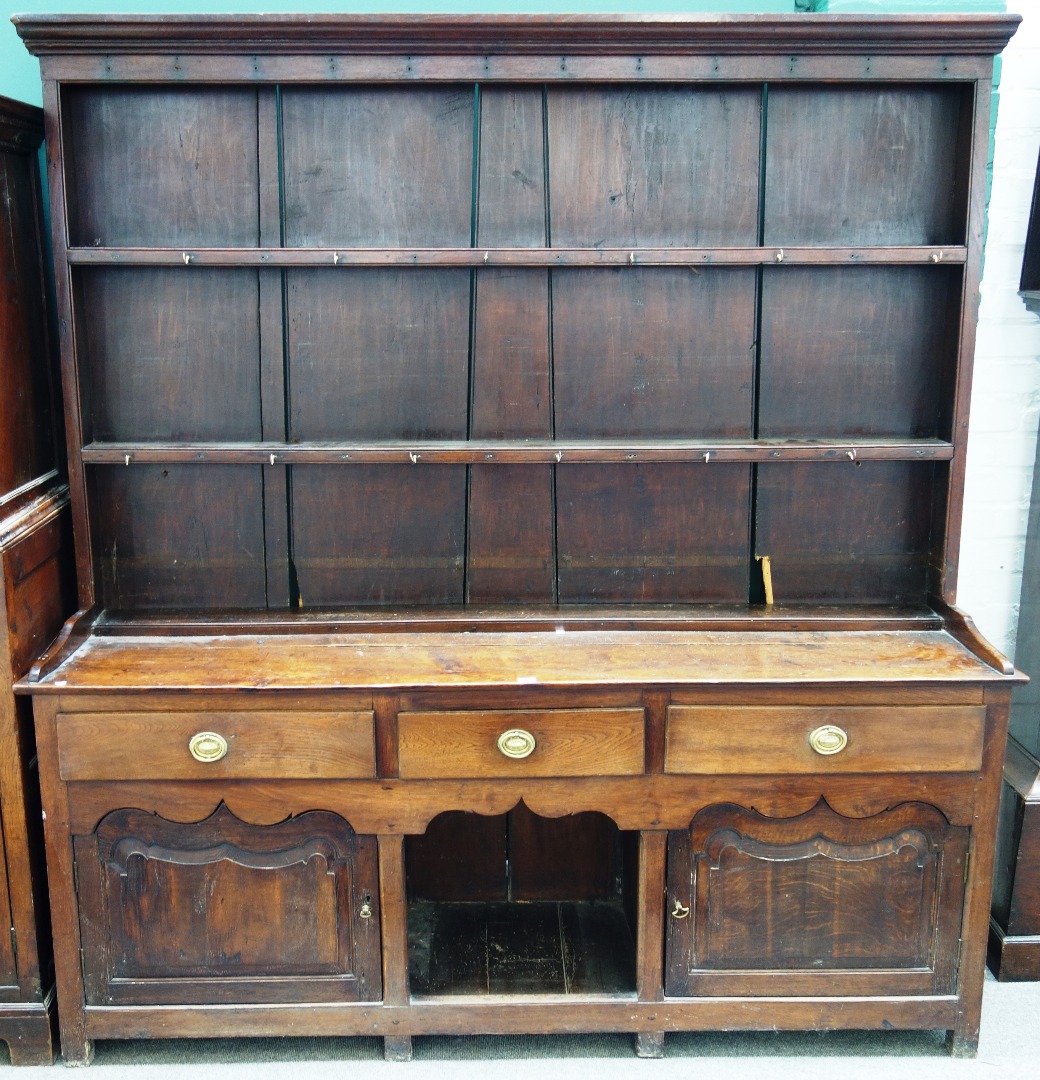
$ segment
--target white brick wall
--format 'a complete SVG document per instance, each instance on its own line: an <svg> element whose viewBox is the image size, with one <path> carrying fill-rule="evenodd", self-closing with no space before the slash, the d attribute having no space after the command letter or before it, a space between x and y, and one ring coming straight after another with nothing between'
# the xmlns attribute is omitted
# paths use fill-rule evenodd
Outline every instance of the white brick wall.
<svg viewBox="0 0 1040 1080"><path fill-rule="evenodd" d="M1028 510L1040 412L1040 319L1028 312L1017 293L1040 140L1040 4L1035 0L1008 0L1008 10L1023 15L1023 22L1004 54L994 152L992 188L975 364L957 605L971 613L981 630L999 649L1014 654Z"/></svg>

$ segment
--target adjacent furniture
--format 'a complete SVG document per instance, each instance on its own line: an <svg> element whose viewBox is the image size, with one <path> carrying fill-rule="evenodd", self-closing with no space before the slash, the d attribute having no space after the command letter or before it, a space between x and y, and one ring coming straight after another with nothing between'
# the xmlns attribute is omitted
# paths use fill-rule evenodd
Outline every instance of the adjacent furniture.
<svg viewBox="0 0 1040 1080"><path fill-rule="evenodd" d="M43 67L80 612L29 678L40 750L65 1060L87 1062L94 1038L341 1033L377 1034L396 1058L422 1033L632 1030L641 1054L660 1054L666 1031L703 1028L932 1028L949 1030L955 1054L977 1046L1000 776L1014 671L953 607L983 218L992 64L1017 20L977 17L23 17L16 25Z"/></svg>
<svg viewBox="0 0 1040 1080"><path fill-rule="evenodd" d="M0 623L0 807L2 838L0 865L0 922L10 930L0 933L0 1039L7 1043L13 1064L48 1064L53 1060L54 992L35 743L30 702L14 697L13 686L56 635L74 606L68 485L64 482L64 446L55 439L62 412L57 392L57 358L48 311L38 150L43 142L43 114L39 109L0 97L0 428L0 583L4 592Z"/></svg>

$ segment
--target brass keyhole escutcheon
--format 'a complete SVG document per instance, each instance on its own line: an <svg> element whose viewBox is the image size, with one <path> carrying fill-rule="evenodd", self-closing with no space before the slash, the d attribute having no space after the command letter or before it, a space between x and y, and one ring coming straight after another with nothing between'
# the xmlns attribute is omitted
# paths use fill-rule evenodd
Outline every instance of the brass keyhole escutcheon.
<svg viewBox="0 0 1040 1080"><path fill-rule="evenodd" d="M226 755L229 748L227 740L219 734L214 732L205 731L194 734L189 741L188 746L191 755L198 761L204 763L210 763L218 761Z"/></svg>
<svg viewBox="0 0 1040 1080"><path fill-rule="evenodd" d="M685 919L690 913L690 908L682 904L680 900L677 897L674 902L674 907L671 913L672 917L676 919Z"/></svg>
<svg viewBox="0 0 1040 1080"><path fill-rule="evenodd" d="M535 737L529 732L523 729L511 729L502 733L497 740L498 750L505 756L512 759L522 759L531 755L536 747Z"/></svg>
<svg viewBox="0 0 1040 1080"><path fill-rule="evenodd" d="M810 747L818 754L827 756L836 754L844 750L848 742L848 733L836 725L823 725L813 730L809 736Z"/></svg>

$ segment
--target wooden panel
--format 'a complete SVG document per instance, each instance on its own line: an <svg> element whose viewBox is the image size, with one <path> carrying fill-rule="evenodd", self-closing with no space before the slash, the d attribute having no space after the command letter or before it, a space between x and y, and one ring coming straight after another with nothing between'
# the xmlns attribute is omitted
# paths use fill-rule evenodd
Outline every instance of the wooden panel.
<svg viewBox="0 0 1040 1080"><path fill-rule="evenodd" d="M553 539L553 475L550 466L493 466L472 466L470 473L467 560L467 601L473 604L550 603L555 600L555 565Z"/></svg>
<svg viewBox="0 0 1040 1080"><path fill-rule="evenodd" d="M772 994L833 994L868 992L870 971L886 971L889 993L950 993L955 977L967 830L951 828L934 808L910 803L868 819L843 818L822 802L814 809L796 818L769 818L735 806L715 806L698 813L688 833L673 833L669 842L669 911L678 902L690 915L668 920L668 995L711 993Z"/></svg>
<svg viewBox="0 0 1040 1080"><path fill-rule="evenodd" d="M88 438L115 441L148 440L248 440L261 438L259 303L258 278L256 271L219 269L185 271L137 268L90 270L79 275L78 300L93 316L84 322L79 344L90 383L87 393L92 405Z"/></svg>
<svg viewBox="0 0 1040 1080"><path fill-rule="evenodd" d="M770 87L768 97L764 236L766 245L808 243L874 245L954 244L963 242L965 221L956 211L964 205L963 191L967 183L965 161L956 161L961 107L971 96L957 87L914 86L826 87Z"/></svg>
<svg viewBox="0 0 1040 1080"><path fill-rule="evenodd" d="M464 438L466 434L469 350L470 271L462 270L312 270L287 272L290 424L291 440L410 438Z"/></svg>
<svg viewBox="0 0 1040 1080"><path fill-rule="evenodd" d="M643 773L644 738L642 709L419 711L399 713L400 764L399 775L404 779L498 776L502 777L636 775ZM535 750L524 759L508 759L497 747L498 736L517 727L535 736Z"/></svg>
<svg viewBox="0 0 1040 1080"><path fill-rule="evenodd" d="M847 435L938 436L944 401L953 391L955 327L948 322L949 300L956 287L950 272L930 268L859 267L816 269L786 267L766 271L763 281L759 435L766 438Z"/></svg>
<svg viewBox="0 0 1040 1080"><path fill-rule="evenodd" d="M293 556L302 604L308 606L339 605L461 603L463 598L466 488L465 466L403 466L305 466L292 469Z"/></svg>
<svg viewBox="0 0 1040 1080"><path fill-rule="evenodd" d="M509 899L515 902L605 900L614 896L620 871L620 846L617 826L605 815L597 813L577 813L558 818L548 818L537 815L522 803L509 814Z"/></svg>
<svg viewBox="0 0 1040 1080"><path fill-rule="evenodd" d="M709 465L694 467L675 465L565 465L556 467L559 592L560 602L744 602L747 597L747 566L750 469L737 465Z"/></svg>
<svg viewBox="0 0 1040 1080"><path fill-rule="evenodd" d="M474 95L472 87L426 87L300 88L282 89L285 243L290 246L470 246L472 222Z"/></svg>
<svg viewBox="0 0 1040 1080"><path fill-rule="evenodd" d="M553 346L556 436L563 438L608 437L747 437L752 433L755 329L755 273L752 269L695 271L685 268L560 271L552 275Z"/></svg>
<svg viewBox="0 0 1040 1080"><path fill-rule="evenodd" d="M197 608L256 608L265 606L265 582L261 469L256 466L101 466L92 471L101 601L103 606L116 609Z"/></svg>
<svg viewBox="0 0 1040 1080"><path fill-rule="evenodd" d="M270 827L244 825L223 807L206 821L182 825L135 810L117 811L103 820L95 836L76 839L76 868L80 885L87 1002L93 1004L186 1002L379 1000L381 993L376 845L373 838L357 838L345 821L333 814L315 811Z"/></svg>
<svg viewBox="0 0 1040 1080"><path fill-rule="evenodd" d="M246 713L83 713L57 716L60 775L66 780L329 778L371 777L375 775L374 714L370 712ZM198 762L189 751L189 740L198 732L217 732L228 744L227 754L220 761Z"/></svg>
<svg viewBox="0 0 1040 1080"><path fill-rule="evenodd" d="M57 465L53 435L55 421L52 384L55 364L48 336L48 318L43 282L43 256L39 228L38 177L32 139L26 134L24 152L15 153L5 144L0 150L0 349L0 430L5 434L0 443L0 495L4 495Z"/></svg>
<svg viewBox="0 0 1040 1080"><path fill-rule="evenodd" d="M552 396L550 378L549 277L547 271L486 269L477 274L474 330L472 434L473 438L549 438L552 433Z"/></svg>
<svg viewBox="0 0 1040 1080"><path fill-rule="evenodd" d="M757 242L761 92L758 88L697 89L689 87L610 87L578 88L553 86L548 93L548 141L552 243L556 246L646 246L749 245Z"/></svg>
<svg viewBox="0 0 1040 1080"><path fill-rule="evenodd" d="M507 868L508 864L507 825L508 816L504 814L486 816L478 813L449 811L438 815L429 823L424 834L406 837L409 899L470 902L507 899Z"/></svg>
<svg viewBox="0 0 1040 1080"><path fill-rule="evenodd" d="M546 243L545 155L545 126L543 92L540 88L503 87L490 85L480 88L480 150L478 196L478 246L539 247Z"/></svg>
<svg viewBox="0 0 1040 1080"><path fill-rule="evenodd" d="M986 711L984 707L897 707L883 708L817 707L669 706L664 771L676 773L733 774L750 773L800 773L824 775L833 772L898 772L967 771L980 768ZM834 755L820 755L809 746L809 733L823 725L839 726L848 735L848 746Z"/></svg>
<svg viewBox="0 0 1040 1080"><path fill-rule="evenodd" d="M930 523L934 481L933 466L911 462L768 464L758 466L756 554L771 556L773 586L776 602L836 601L900 603L920 601L925 596Z"/></svg>
<svg viewBox="0 0 1040 1080"><path fill-rule="evenodd" d="M70 236L73 244L83 246L255 246L258 242L257 93L250 89L196 88L189 93L179 89L94 87L65 93L62 104L66 146Z"/></svg>

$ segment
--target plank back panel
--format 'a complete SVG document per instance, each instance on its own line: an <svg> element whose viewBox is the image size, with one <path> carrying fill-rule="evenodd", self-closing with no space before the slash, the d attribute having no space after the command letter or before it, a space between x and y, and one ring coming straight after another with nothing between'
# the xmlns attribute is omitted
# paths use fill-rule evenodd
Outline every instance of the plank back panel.
<svg viewBox="0 0 1040 1080"><path fill-rule="evenodd" d="M261 608L266 604L262 486L261 467L228 465L136 465L132 467L98 466L92 473L101 599L103 606L116 609L207 608Z"/></svg>
<svg viewBox="0 0 1040 1080"><path fill-rule="evenodd" d="M747 564L750 486L750 468L740 465L708 465L696 468L670 464L648 465L557 465L559 596L561 602L745 602L749 578Z"/></svg>
<svg viewBox="0 0 1040 1080"><path fill-rule="evenodd" d="M956 161L961 111L968 95L958 87L893 85L889 87L775 86L769 87L764 214L765 244L927 245L964 243L963 192L967 187L966 161Z"/></svg>
<svg viewBox="0 0 1040 1080"><path fill-rule="evenodd" d="M206 89L187 94L175 89L96 87L67 91L63 98L70 241L75 245L255 246L259 241L259 210L257 92L249 89Z"/></svg>
<svg viewBox="0 0 1040 1080"><path fill-rule="evenodd" d="M759 435L773 438L838 435L938 437L942 395L952 393L955 333L948 322L950 295L957 290L952 272L936 268L858 267L806 268L788 267L765 270L762 307Z"/></svg>
<svg viewBox="0 0 1040 1080"><path fill-rule="evenodd" d="M95 268L78 275L78 301L96 314L83 327L80 343L84 366L89 372L90 428L88 438L118 441L149 440L259 439L262 435L259 375L260 353L258 273L252 270L210 269L189 271L155 268Z"/></svg>
<svg viewBox="0 0 1040 1080"><path fill-rule="evenodd" d="M293 553L301 606L416 604L460 604L464 597L466 466L363 465L346 468L313 465L291 469Z"/></svg>
<svg viewBox="0 0 1040 1080"><path fill-rule="evenodd" d="M686 268L554 271L552 277L553 344L556 435L567 438L624 437L749 437L753 426L755 275L754 270L710 270L698 273Z"/></svg>
<svg viewBox="0 0 1040 1080"><path fill-rule="evenodd" d="M421 87L288 88L282 91L285 244L292 246L394 247L471 245L474 106L473 87Z"/></svg>
<svg viewBox="0 0 1040 1080"><path fill-rule="evenodd" d="M548 139L552 244L559 246L649 246L748 245L756 243L759 194L761 90L754 87L703 88L683 87L551 87L548 94Z"/></svg>
<svg viewBox="0 0 1040 1080"><path fill-rule="evenodd" d="M319 270L287 271L290 427L291 440L410 438L465 438L467 422L470 272L465 270Z"/></svg>
<svg viewBox="0 0 1040 1080"><path fill-rule="evenodd" d="M831 602L878 603L922 602L925 598L935 469L930 463L870 461L866 462L765 464L758 467L756 554L771 556L773 589L777 602Z"/></svg>

